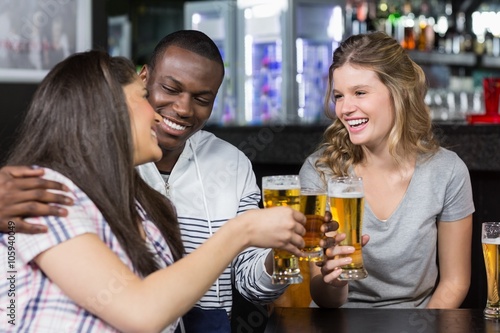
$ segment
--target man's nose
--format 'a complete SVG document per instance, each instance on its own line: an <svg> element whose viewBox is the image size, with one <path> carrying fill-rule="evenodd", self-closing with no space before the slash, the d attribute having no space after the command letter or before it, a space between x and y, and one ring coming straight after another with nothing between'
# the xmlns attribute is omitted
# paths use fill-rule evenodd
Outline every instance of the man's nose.
<svg viewBox="0 0 500 333"><path fill-rule="evenodd" d="M179 116L183 117L187 117L191 115L192 115L192 100L190 94L184 93L182 93L177 96L175 101L173 105L173 109Z"/></svg>

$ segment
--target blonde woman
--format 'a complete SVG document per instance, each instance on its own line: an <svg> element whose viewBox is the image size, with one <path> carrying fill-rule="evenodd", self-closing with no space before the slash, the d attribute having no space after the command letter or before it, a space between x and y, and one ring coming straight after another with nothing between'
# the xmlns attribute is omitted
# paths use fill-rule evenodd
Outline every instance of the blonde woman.
<svg viewBox="0 0 500 333"><path fill-rule="evenodd" d="M331 114L332 124L326 129L321 147L307 159L300 171L301 183L324 186L328 178L334 175L355 175L363 178L365 193L365 211L362 230L370 239L363 249L364 262L369 276L362 280L346 282L338 280L341 271L339 266L350 262L352 258L337 259L335 255L352 253L355 249L345 246L335 246L327 250L328 259L321 268L317 267L312 278L311 291L314 303L322 307L381 307L458 308L468 292L471 270L470 263L471 255L472 215L474 209L470 179L467 167L455 153L440 147L433 135L429 110L424 102L426 91L426 80L422 69L410 59L401 46L381 31L348 37L334 53L329 75L329 88L325 102L334 105L335 115Z"/></svg>

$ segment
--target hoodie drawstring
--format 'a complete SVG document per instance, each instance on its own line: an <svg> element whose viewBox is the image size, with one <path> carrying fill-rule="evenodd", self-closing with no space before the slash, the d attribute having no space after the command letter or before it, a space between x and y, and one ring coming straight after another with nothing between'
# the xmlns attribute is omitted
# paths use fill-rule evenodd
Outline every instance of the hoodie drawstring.
<svg viewBox="0 0 500 333"><path fill-rule="evenodd" d="M198 162L197 157L195 150L193 146L192 140L188 140L193 154L195 166L200 183L201 187L202 197L205 211L207 219L207 223L210 237L213 235L212 226L211 220L208 207L208 203L206 199L205 191ZM217 300L220 301L220 294L219 279L217 278L216 282L216 286Z"/></svg>

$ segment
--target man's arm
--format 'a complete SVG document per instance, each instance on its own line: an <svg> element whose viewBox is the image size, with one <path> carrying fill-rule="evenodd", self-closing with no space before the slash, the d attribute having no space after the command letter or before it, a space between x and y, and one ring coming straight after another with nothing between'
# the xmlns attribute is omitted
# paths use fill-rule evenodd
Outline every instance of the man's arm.
<svg viewBox="0 0 500 333"><path fill-rule="evenodd" d="M235 287L242 296L249 301L255 304L266 304L273 301L283 294L286 289L286 285L272 285L271 278L269 272L272 272L272 253L271 249L249 248L239 254L233 262L233 276ZM237 178L241 183L243 196L240 198L240 202L238 212L241 213L246 210L259 209L259 203L261 199L261 191L257 185L256 179L250 161L242 154L240 158L238 173Z"/></svg>
<svg viewBox="0 0 500 333"><path fill-rule="evenodd" d="M67 210L55 204L69 205L73 204L72 200L66 196L48 191L46 190L54 190L67 191L68 189L63 185L57 182L46 180L40 177L44 174L43 169L34 169L24 166L7 166L0 169L0 232L9 232L8 221L15 221L15 231L19 233L27 233L31 234L45 232L47 231L46 226L27 223L23 218L31 216L67 216Z"/></svg>

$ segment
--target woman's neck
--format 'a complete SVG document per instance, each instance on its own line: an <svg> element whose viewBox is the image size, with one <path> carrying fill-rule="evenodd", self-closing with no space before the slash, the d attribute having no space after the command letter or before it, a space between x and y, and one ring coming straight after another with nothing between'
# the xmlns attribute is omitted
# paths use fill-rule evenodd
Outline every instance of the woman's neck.
<svg viewBox="0 0 500 333"><path fill-rule="evenodd" d="M354 166L355 171L358 176L362 177L362 174L400 174L405 178L412 175L415 167L416 157L414 154L403 156L402 161L397 161L390 153L388 149L383 150L376 152L364 149L364 158L362 162Z"/></svg>

